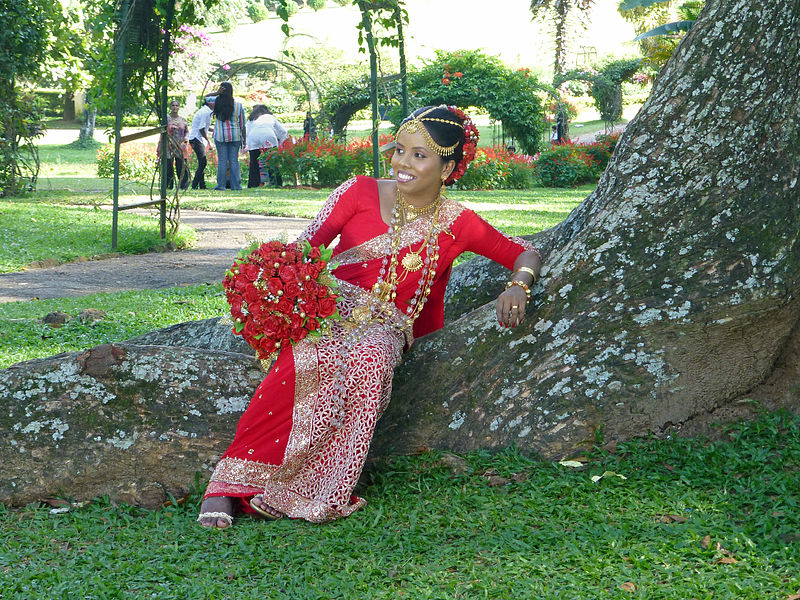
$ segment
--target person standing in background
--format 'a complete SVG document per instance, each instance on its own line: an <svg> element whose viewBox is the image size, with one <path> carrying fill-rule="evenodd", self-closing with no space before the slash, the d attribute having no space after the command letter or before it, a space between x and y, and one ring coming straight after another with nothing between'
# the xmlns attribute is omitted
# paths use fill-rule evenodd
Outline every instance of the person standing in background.
<svg viewBox="0 0 800 600"><path fill-rule="evenodd" d="M213 112L215 119L215 127L213 137L218 154L217 183L215 190L224 191L228 180L232 190L241 190L241 175L238 157L238 151L246 146L245 111L241 103L234 99L232 86L230 82L222 82L218 91Z"/></svg>
<svg viewBox="0 0 800 600"><path fill-rule="evenodd" d="M167 157L168 161L167 176L167 187L172 190L176 175L179 179L181 189L186 189L188 185L188 170L186 160L187 151L186 146L188 131L187 121L179 115L180 105L177 100L171 100L170 105L170 111L167 118Z"/></svg>
<svg viewBox="0 0 800 600"><path fill-rule="evenodd" d="M263 149L277 147L288 137L287 131L266 106L258 103L253 107L246 125L246 131L247 147L249 151L249 167L248 188L260 187L261 183L261 173L258 159ZM271 172L272 179L276 180L276 172ZM280 185L278 176L275 185Z"/></svg>
<svg viewBox="0 0 800 600"><path fill-rule="evenodd" d="M208 137L208 131L211 126L214 105L215 103L215 96L206 96L203 104L193 117L189 135L189 143L195 154L198 161L198 165L191 184L192 189L206 189L205 176L205 170L207 163L207 147L210 147L210 141Z"/></svg>

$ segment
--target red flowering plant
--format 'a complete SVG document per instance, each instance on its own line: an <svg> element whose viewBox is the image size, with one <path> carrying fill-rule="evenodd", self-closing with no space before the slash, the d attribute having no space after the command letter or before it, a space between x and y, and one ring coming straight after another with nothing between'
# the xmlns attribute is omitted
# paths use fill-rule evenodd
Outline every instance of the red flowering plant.
<svg viewBox="0 0 800 600"><path fill-rule="evenodd" d="M275 241L266 242L256 247L257 242L242 250L225 276L223 285L233 318L233 332L243 337L256 351L259 358L264 359L290 344L295 344L308 336L321 336L333 320L340 318L337 306L337 282L331 274L332 267L329 263L333 251L322 246L314 247L306 239L301 246Z"/></svg>

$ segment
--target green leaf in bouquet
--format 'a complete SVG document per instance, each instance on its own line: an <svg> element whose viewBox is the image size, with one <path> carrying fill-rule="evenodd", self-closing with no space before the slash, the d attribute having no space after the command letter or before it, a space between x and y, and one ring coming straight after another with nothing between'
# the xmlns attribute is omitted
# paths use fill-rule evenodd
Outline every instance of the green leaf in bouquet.
<svg viewBox="0 0 800 600"><path fill-rule="evenodd" d="M244 328L244 322L234 321L234 329L236 334L241 333Z"/></svg>
<svg viewBox="0 0 800 600"><path fill-rule="evenodd" d="M311 244L310 243L307 239L304 239L302 243L303 249L302 247L302 252L305 258L306 257L307 257L310 252L312 248Z"/></svg>
<svg viewBox="0 0 800 600"><path fill-rule="evenodd" d="M325 248L324 245L321 245L320 248L321 255L321 259L325 261L325 262L329 262L331 258L333 253L332 249Z"/></svg>
<svg viewBox="0 0 800 600"><path fill-rule="evenodd" d="M259 333L254 335L253 336L254 339L259 340L263 338L264 336L264 334Z"/></svg>

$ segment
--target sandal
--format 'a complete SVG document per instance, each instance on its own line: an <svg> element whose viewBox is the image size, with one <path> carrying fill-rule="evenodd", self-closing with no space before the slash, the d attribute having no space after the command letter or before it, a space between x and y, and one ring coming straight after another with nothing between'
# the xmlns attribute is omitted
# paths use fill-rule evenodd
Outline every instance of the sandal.
<svg viewBox="0 0 800 600"><path fill-rule="evenodd" d="M210 525L202 525L205 527L218 530L226 529L231 527L233 518L230 514L223 512L205 512L198 515L197 521L202 523L203 519L215 519L214 524ZM224 520L228 524L223 527L217 526L216 521L220 519Z"/></svg>
<svg viewBox="0 0 800 600"><path fill-rule="evenodd" d="M263 516L268 519L273 520L278 520L284 517L284 515L278 511L270 507L264 508L260 506L255 505L253 501L257 498L263 502L263 496L258 495L253 497L249 503L251 508L258 514ZM263 505L266 507L266 504Z"/></svg>

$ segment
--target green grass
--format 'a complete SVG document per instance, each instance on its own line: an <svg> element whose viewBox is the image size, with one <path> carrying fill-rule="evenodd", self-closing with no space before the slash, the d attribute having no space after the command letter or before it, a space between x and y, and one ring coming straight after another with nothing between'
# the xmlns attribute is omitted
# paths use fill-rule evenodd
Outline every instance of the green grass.
<svg viewBox="0 0 800 600"><path fill-rule="evenodd" d="M39 155L41 164L37 188L34 197L44 199L61 196L65 192L69 195L77 194L91 196L92 200L85 203L94 204L102 202L111 203L112 179L96 177L96 149L88 148L77 148L69 144L64 145L44 144L39 146ZM149 185L124 180L120 180L120 193L124 195L149 193Z"/></svg>
<svg viewBox="0 0 800 600"><path fill-rule="evenodd" d="M493 456L478 452L466 456L467 474L453 475L433 453L391 460L377 469L362 493L370 504L347 519L323 526L286 520L275 522L240 517L228 531L207 531L194 522L200 498L196 492L183 504L151 512L99 499L87 507L56 515L34 504L21 511L0 510L0 560L4 599L54 598L121 599L249 598L292 599L569 599L784 599L800 590L796 559L800 550L797 473L800 464L800 417L778 413L732 429L729 442L642 440L619 445L614 454L594 450L582 470L524 457L512 449ZM492 487L483 474L491 469L512 482ZM590 477L608 470L627 476L625 480L611 476L593 484ZM663 514L685 517L685 522L663 523ZM723 565L724 548L737 562Z"/></svg>
<svg viewBox="0 0 800 600"><path fill-rule="evenodd" d="M121 341L173 324L228 314L228 307L220 284L210 285L180 286L166 289L95 294L81 297L51 299L0 304L0 369L25 360L50 356L62 352L89 348L100 344ZM61 311L75 317L87 307L106 311L106 318L92 325L73 319L60 328L52 328L39 322L49 312Z"/></svg>
<svg viewBox="0 0 800 600"><path fill-rule="evenodd" d="M112 212L106 210L75 206L55 205L24 199L0 200L0 273L20 270L32 262L50 259L64 262L111 252ZM163 245L160 238L157 219L145 215L122 213L119 217L119 242L117 251L124 253L143 253ZM172 241L179 247L187 247L196 240L196 232L184 224Z"/></svg>

